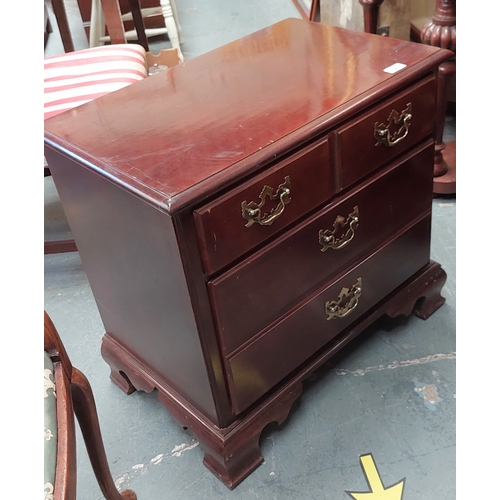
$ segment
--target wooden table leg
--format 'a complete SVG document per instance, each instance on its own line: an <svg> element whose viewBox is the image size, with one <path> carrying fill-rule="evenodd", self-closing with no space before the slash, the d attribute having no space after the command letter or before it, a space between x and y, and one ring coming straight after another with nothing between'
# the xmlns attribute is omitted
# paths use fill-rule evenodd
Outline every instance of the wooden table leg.
<svg viewBox="0 0 500 500"><path fill-rule="evenodd" d="M455 157L456 147L455 141L448 143L443 142L443 135L449 91L449 87L451 78L456 72L456 64L454 60L440 65L438 70L437 89L437 100L436 133L434 163L434 181L433 192L436 194L451 194L456 193L456 161Z"/></svg>
<svg viewBox="0 0 500 500"><path fill-rule="evenodd" d="M363 6L364 29L365 32L375 34L377 33L378 21L379 8L384 0L359 0L359 3Z"/></svg>
<svg viewBox="0 0 500 500"><path fill-rule="evenodd" d="M456 73L456 64L454 60L443 64L439 67L438 80L438 87L437 104L438 108L437 125L437 133L435 147L434 180L434 194L452 194L456 192L455 149L455 144L449 146L442 139L448 101L449 85L452 75ZM436 0L436 9L431 21L424 26L421 32L421 43L451 50L456 53L456 0Z"/></svg>

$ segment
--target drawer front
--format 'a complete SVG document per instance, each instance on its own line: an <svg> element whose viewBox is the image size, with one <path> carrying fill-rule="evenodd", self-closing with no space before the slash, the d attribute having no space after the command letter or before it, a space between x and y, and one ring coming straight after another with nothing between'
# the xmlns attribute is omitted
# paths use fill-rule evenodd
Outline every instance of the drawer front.
<svg viewBox="0 0 500 500"><path fill-rule="evenodd" d="M436 92L435 79L431 77L415 85L406 91L387 101L336 130L334 134L336 153L336 162L340 170L339 187L343 189L352 184L433 133L436 110Z"/></svg>
<svg viewBox="0 0 500 500"><path fill-rule="evenodd" d="M341 274L346 265L357 260L381 243L398 229L416 219L429 210L432 200L432 191L434 143L430 139L414 156L403 158L388 171L381 172L379 176L369 183L329 205L319 213L226 273L208 283L208 287L220 340L224 353L229 354L282 315L302 297L332 277Z"/></svg>
<svg viewBox="0 0 500 500"><path fill-rule="evenodd" d="M330 161L328 139L325 137L295 154L211 203L194 212L196 227L204 269L207 274L215 272L327 200L333 193L333 172Z"/></svg>
<svg viewBox="0 0 500 500"><path fill-rule="evenodd" d="M340 278L334 281L311 298L305 300L286 316L262 335L227 360L228 383L230 390L233 412L237 414L243 411L330 341L371 308L429 262L430 234L430 225L431 219L430 214L394 239Z"/></svg>

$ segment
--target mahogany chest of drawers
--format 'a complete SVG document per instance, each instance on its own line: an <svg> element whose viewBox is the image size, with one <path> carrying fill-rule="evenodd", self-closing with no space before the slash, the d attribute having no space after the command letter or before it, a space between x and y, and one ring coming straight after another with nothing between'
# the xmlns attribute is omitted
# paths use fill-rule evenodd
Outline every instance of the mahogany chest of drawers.
<svg viewBox="0 0 500 500"><path fill-rule="evenodd" d="M445 302L439 293L447 276L438 264L430 261L430 239L437 67L453 54L433 47L293 19L289 19L128 87L45 121L45 153L106 330L101 353L111 368L111 379L126 392L158 389L159 397L176 420L194 433L205 451L204 463L231 489L264 460L259 448L259 432L271 421L284 421L307 376L381 315L417 314L424 319Z"/></svg>

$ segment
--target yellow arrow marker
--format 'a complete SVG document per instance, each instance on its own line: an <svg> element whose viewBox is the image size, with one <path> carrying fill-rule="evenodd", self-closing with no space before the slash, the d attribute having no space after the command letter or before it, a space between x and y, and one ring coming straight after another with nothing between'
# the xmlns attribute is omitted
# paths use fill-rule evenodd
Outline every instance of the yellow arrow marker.
<svg viewBox="0 0 500 500"><path fill-rule="evenodd" d="M385 488L383 484L373 458L372 453L360 456L360 460L366 480L371 490L370 492L350 492L346 491L346 493L356 500L402 500L403 491L405 482L405 478L393 485Z"/></svg>

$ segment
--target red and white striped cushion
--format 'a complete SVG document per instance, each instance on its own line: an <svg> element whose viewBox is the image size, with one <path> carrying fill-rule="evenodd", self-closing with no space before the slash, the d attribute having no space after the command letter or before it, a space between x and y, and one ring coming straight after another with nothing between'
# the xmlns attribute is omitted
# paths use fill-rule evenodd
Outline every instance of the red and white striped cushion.
<svg viewBox="0 0 500 500"><path fill-rule="evenodd" d="M117 44L86 49L57 56L46 58L44 62L44 120L64 111L78 106L143 79L147 76L146 55L144 48L136 44Z"/></svg>

